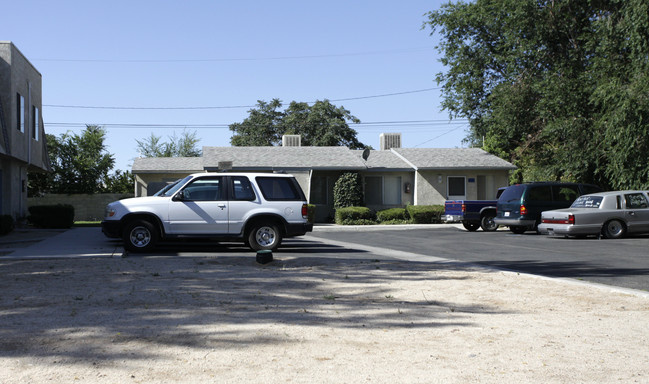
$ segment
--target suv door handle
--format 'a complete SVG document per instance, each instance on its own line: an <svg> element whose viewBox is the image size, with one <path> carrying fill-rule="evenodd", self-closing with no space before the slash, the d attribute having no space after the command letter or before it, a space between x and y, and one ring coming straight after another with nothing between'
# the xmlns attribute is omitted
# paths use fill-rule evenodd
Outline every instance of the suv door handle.
<svg viewBox="0 0 649 384"><path fill-rule="evenodd" d="M218 204L217 206L222 210L224 210L226 207L226 205L224 204Z"/></svg>

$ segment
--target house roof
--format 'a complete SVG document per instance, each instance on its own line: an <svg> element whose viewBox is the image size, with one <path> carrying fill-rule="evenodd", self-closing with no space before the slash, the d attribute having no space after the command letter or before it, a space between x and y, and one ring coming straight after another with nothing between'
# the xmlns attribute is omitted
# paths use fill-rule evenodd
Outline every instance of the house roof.
<svg viewBox="0 0 649 384"><path fill-rule="evenodd" d="M381 170L400 171L412 170L477 169L508 170L517 169L512 164L479 148L394 148L382 151L372 150L367 160L363 160L361 150L351 150L345 147L212 147L204 146L203 157L138 158L133 163L133 173L190 173L208 170L217 170L220 162L232 162L232 169L241 171L306 169L325 170L362 170L377 171Z"/></svg>
<svg viewBox="0 0 649 384"><path fill-rule="evenodd" d="M514 165L479 148L394 148L390 150L419 170L426 169L489 169L510 170L517 169Z"/></svg>
<svg viewBox="0 0 649 384"><path fill-rule="evenodd" d="M158 158L135 158L132 168L132 172L137 173L191 173L200 172L204 170L202 157L162 157Z"/></svg>
<svg viewBox="0 0 649 384"><path fill-rule="evenodd" d="M219 162L231 161L233 169L241 170L248 169L319 169L342 170L362 170L366 168L360 156L346 147L281 147L268 146L264 147L203 147L204 169L216 169Z"/></svg>
<svg viewBox="0 0 649 384"><path fill-rule="evenodd" d="M397 155L391 151L379 150L371 150L369 156L365 162L366 169L375 171L382 170L392 170L390 171L403 170L412 171L413 167ZM355 150L357 156L362 157L363 150Z"/></svg>

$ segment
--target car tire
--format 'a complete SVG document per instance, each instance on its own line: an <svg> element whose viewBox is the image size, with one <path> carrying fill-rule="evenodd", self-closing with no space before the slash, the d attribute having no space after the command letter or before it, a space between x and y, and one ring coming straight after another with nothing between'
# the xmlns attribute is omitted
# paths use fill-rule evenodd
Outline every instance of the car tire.
<svg viewBox="0 0 649 384"><path fill-rule="evenodd" d="M266 223L254 224L247 238L250 248L256 251L263 250L271 250L273 251L277 249L281 243L282 239L281 233L275 224Z"/></svg>
<svg viewBox="0 0 649 384"><path fill-rule="evenodd" d="M134 252L144 252L149 251L155 247L159 239L159 235L155 225L146 220L135 220L126 225L123 237L124 246L127 251Z"/></svg>
<svg viewBox="0 0 649 384"><path fill-rule="evenodd" d="M495 215L490 213L486 213L481 219L481 223L480 226L482 230L487 232L496 231L499 225L494 222Z"/></svg>
<svg viewBox="0 0 649 384"><path fill-rule="evenodd" d="M510 229L510 231L516 234L522 234L526 232L527 231L527 227L523 226L511 226Z"/></svg>
<svg viewBox="0 0 649 384"><path fill-rule="evenodd" d="M602 234L604 238L609 239L616 239L623 238L626 233L626 227L622 221L614 219L609 221L605 223L602 229Z"/></svg>
<svg viewBox="0 0 649 384"><path fill-rule="evenodd" d="M475 223L468 223L464 222L462 223L464 227L464 228L471 232L477 231L477 230L480 226L479 224Z"/></svg>

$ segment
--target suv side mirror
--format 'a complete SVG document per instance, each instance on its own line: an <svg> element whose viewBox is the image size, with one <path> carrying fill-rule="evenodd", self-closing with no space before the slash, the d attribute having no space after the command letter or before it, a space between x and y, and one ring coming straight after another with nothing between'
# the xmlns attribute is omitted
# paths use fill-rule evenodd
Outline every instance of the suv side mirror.
<svg viewBox="0 0 649 384"><path fill-rule="evenodd" d="M184 190L183 190L179 192L172 198L172 201L185 201L186 198L185 197Z"/></svg>

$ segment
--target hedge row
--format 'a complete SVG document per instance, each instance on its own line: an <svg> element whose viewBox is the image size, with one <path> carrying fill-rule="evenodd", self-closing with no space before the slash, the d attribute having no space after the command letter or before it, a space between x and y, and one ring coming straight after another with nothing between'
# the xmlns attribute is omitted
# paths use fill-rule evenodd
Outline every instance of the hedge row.
<svg viewBox="0 0 649 384"><path fill-rule="evenodd" d="M405 208L393 208L380 211L375 213L366 207L349 207L336 209L335 218L336 224L343 225L358 225L381 224L422 224L441 223L441 217L444 213L444 206L440 205L417 206L409 205Z"/></svg>

